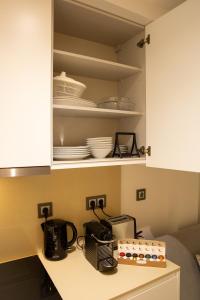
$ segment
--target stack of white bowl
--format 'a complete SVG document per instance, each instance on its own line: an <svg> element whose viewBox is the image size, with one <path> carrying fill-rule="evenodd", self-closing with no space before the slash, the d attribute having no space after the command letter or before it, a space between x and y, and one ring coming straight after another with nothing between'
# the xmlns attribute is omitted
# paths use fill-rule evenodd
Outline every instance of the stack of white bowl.
<svg viewBox="0 0 200 300"><path fill-rule="evenodd" d="M89 156L90 155L89 151L88 146L73 146L75 147L69 146L62 146L60 147L53 147L53 158L56 160L80 160L85 158Z"/></svg>
<svg viewBox="0 0 200 300"><path fill-rule="evenodd" d="M88 138L87 140L87 144L89 147L90 151L93 156L93 157L98 158L104 158L112 151L113 145L112 141L112 137L100 137L96 138Z"/></svg>

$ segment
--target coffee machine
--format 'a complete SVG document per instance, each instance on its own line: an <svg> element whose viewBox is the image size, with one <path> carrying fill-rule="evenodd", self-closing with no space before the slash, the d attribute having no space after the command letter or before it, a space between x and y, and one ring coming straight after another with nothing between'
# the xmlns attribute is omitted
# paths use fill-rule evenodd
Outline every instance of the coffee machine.
<svg viewBox="0 0 200 300"><path fill-rule="evenodd" d="M98 270L101 272L113 271L117 266L117 261L113 256L113 245L114 241L112 238L112 231L108 228L102 224L97 221L92 221L84 224L85 238L85 256L88 261Z"/></svg>

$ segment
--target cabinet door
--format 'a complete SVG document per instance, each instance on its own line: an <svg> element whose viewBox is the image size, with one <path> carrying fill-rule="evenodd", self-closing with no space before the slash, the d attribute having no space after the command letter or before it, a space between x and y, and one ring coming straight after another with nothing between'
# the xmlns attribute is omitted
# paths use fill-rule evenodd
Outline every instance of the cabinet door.
<svg viewBox="0 0 200 300"><path fill-rule="evenodd" d="M180 299L179 294L179 286L176 277L173 277L162 283L158 285L154 284L156 285L152 288L148 289L147 290L132 297L128 297L127 300L170 300L178 300Z"/></svg>
<svg viewBox="0 0 200 300"><path fill-rule="evenodd" d="M51 158L51 105L50 101L51 97L51 45L52 27L51 23L52 15L52 9L51 0L0 0L0 7L0 88L0 168L39 166L50 166Z"/></svg>
<svg viewBox="0 0 200 300"><path fill-rule="evenodd" d="M188 0L172 11L157 20L146 27L146 34L150 34L151 42L146 47L146 82L147 86L146 90L147 102L147 145L151 145L151 156L147 158L147 166L156 167L199 172L200 170L200 99L200 40L199 36L200 22L199 14L200 10L200 0Z"/></svg>

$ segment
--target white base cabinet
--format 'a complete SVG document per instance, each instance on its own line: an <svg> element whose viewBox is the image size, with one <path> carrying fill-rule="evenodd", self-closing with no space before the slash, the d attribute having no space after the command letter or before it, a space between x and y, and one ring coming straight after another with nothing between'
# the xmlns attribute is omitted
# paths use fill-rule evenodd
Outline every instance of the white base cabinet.
<svg viewBox="0 0 200 300"><path fill-rule="evenodd" d="M130 292L125 295L114 298L112 299L115 300L166 300L180 300L180 278L179 280L180 275L178 271L177 273L166 276L166 278L161 279L154 282L155 283L148 284L141 289L139 289L135 291Z"/></svg>

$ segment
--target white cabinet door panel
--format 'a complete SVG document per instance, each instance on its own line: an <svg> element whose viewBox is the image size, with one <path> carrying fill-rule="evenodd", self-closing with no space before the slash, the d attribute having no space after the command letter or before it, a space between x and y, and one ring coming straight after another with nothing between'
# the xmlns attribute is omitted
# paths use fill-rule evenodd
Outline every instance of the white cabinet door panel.
<svg viewBox="0 0 200 300"><path fill-rule="evenodd" d="M127 298L127 300L170 300L179 300L179 288L176 277L173 277L164 282L149 289L139 294L132 297Z"/></svg>
<svg viewBox="0 0 200 300"><path fill-rule="evenodd" d="M147 87L146 91L147 99L147 145L151 146L151 157L147 157L147 166L198 172L200 171L200 37L200 20L199 16L200 8L200 0L188 0L181 5L152 23L146 27L146 34L150 34L151 38L151 44L146 46L146 81Z"/></svg>
<svg viewBox="0 0 200 300"><path fill-rule="evenodd" d="M51 23L52 15L52 5L51 0L1 0L0 3L0 100L0 168L38 166L50 165L51 159L51 105L50 101L51 97L51 45L52 27Z"/></svg>

